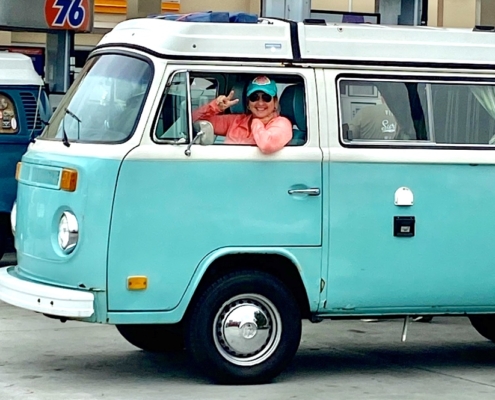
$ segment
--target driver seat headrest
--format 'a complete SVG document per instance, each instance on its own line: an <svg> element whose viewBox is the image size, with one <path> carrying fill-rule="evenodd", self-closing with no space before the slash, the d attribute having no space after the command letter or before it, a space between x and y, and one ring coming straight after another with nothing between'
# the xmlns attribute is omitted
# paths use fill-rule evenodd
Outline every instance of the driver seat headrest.
<svg viewBox="0 0 495 400"><path fill-rule="evenodd" d="M281 115L289 119L293 126L293 138L289 143L289 145L301 145L306 142L307 134L307 126L306 107L304 87L303 84L297 84L286 87L281 96L280 101L280 107Z"/></svg>

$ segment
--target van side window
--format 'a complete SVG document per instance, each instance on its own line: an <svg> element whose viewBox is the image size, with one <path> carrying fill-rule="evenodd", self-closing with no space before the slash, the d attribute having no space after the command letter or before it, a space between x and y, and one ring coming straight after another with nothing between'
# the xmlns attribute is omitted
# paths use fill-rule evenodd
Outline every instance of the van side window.
<svg viewBox="0 0 495 400"><path fill-rule="evenodd" d="M171 143L188 143L191 139L188 132L191 127L197 111L205 107L220 95L227 95L232 91L234 92L233 99L238 99L238 102L219 115L249 115L248 102L246 93L249 83L260 74L205 72L177 72L172 78L163 99L161 110L158 116L154 136L158 142ZM300 76L278 76L269 76L276 82L278 107L277 112L289 120L293 128L292 138L286 146L299 146L305 144L307 140L307 131L305 91L303 80ZM248 145L255 146L256 144L248 139L244 141L232 140L223 132L216 132L214 145ZM191 111L187 109L189 100ZM195 132L191 132L193 138Z"/></svg>
<svg viewBox="0 0 495 400"><path fill-rule="evenodd" d="M341 129L344 142L357 143L364 141L392 141L397 144L406 141L418 141L425 144L452 145L482 145L495 144L495 86L485 83L476 82L456 83L445 82L407 81L402 82L390 81L340 80L339 85L340 112L342 124Z"/></svg>
<svg viewBox="0 0 495 400"><path fill-rule="evenodd" d="M0 93L0 134L17 134L19 130L19 123L18 114L16 110L15 105L12 99L7 95L1 92Z"/></svg>
<svg viewBox="0 0 495 400"><path fill-rule="evenodd" d="M487 84L439 84L433 83L429 85L431 93L431 99L433 106L432 124L436 143L449 144L495 144L495 87Z"/></svg>
<svg viewBox="0 0 495 400"><path fill-rule="evenodd" d="M363 140L372 141L381 140L426 140L428 136L426 121L426 109L422 100L425 96L424 87L414 83L375 81L340 81L340 106L343 125L344 140L350 141Z"/></svg>

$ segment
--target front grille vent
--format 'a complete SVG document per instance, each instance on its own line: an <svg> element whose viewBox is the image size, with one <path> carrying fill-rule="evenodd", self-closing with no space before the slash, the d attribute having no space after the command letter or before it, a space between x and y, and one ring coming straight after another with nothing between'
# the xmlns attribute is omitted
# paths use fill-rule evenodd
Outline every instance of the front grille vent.
<svg viewBox="0 0 495 400"><path fill-rule="evenodd" d="M35 121L36 113L36 97L32 93L26 92L21 92L20 94L24 107L26 115L27 125L29 132L33 129ZM43 128L40 118L40 109L38 109L38 115L36 119L36 124L35 130L38 134L41 129Z"/></svg>

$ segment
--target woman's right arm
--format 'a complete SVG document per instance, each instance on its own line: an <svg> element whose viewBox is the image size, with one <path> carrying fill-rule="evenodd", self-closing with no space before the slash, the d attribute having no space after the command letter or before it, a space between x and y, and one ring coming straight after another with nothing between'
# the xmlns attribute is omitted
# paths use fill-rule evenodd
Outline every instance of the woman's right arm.
<svg viewBox="0 0 495 400"><path fill-rule="evenodd" d="M237 116L236 114L222 115L218 115L231 106L237 103L238 99L232 100L233 91L227 96L222 95L203 106L195 110L192 114L194 123L198 120L206 120L212 123L216 135L226 135L228 129Z"/></svg>
<svg viewBox="0 0 495 400"><path fill-rule="evenodd" d="M214 100L209 103L193 111L193 122L196 122L198 120L205 120L210 122L213 126L215 135L225 136L232 122L238 115L233 114L225 115L218 115L221 111L218 106L216 100Z"/></svg>

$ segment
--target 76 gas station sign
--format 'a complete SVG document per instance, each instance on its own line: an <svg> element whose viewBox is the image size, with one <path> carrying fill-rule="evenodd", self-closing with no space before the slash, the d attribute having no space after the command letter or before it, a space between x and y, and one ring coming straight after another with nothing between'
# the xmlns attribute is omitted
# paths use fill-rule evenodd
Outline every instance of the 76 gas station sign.
<svg viewBox="0 0 495 400"><path fill-rule="evenodd" d="M0 30L17 30L25 28L35 31L42 32L48 32L61 31L90 32L93 28L94 0L0 0Z"/></svg>
<svg viewBox="0 0 495 400"><path fill-rule="evenodd" d="M93 10L91 9L89 0L45 0L45 16L47 25L52 29L60 29L80 31L86 31L90 30L91 16Z"/></svg>

